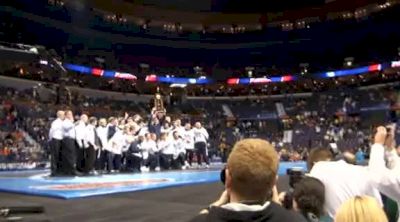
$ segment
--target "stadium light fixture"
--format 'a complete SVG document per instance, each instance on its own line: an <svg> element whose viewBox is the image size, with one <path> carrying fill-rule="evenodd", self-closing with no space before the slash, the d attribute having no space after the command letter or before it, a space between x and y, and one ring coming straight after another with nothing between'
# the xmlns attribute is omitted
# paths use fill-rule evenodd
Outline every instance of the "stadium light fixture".
<svg viewBox="0 0 400 222"><path fill-rule="evenodd" d="M301 70L301 75L304 75L308 73L309 65L309 63L300 63L299 66Z"/></svg>
<svg viewBox="0 0 400 222"><path fill-rule="evenodd" d="M247 66L246 68L245 66L246 73L247 71L247 75L249 78L253 77L254 72L255 68L251 66Z"/></svg>
<svg viewBox="0 0 400 222"><path fill-rule="evenodd" d="M170 88L184 88L188 85L186 84L172 84L171 83Z"/></svg>
<svg viewBox="0 0 400 222"><path fill-rule="evenodd" d="M346 57L344 60L344 65L345 67L349 67L353 66L354 58L355 57Z"/></svg>

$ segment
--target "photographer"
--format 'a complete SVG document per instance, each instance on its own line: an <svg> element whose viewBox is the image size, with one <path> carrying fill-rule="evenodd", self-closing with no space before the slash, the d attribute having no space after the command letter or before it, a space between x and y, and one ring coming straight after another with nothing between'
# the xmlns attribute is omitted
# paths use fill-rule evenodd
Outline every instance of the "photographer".
<svg viewBox="0 0 400 222"><path fill-rule="evenodd" d="M389 132L385 127L379 126L374 138L374 144L371 148L370 160L369 163L370 175L372 179L373 184L380 192L389 197L397 202L398 206L400 206L400 158L394 149L395 145L394 141L393 128L389 128ZM400 218L397 219L400 222ZM385 159L387 160L385 164Z"/></svg>
<svg viewBox="0 0 400 222"><path fill-rule="evenodd" d="M295 212L289 211L280 206L271 200L271 194L277 179L278 161L278 156L273 146L266 141L259 139L247 139L237 142L228 159L226 168L224 173L225 177L225 190L219 199L213 203L199 215L192 220L193 222L202 221L239 221L280 222L302 222L306 220L303 217Z"/></svg>
<svg viewBox="0 0 400 222"><path fill-rule="evenodd" d="M318 222L324 214L323 208L325 200L325 187L323 183L319 180L315 178L309 177L305 177L301 180L295 184L293 194L292 193L293 199L293 209L299 212L310 222Z"/></svg>
<svg viewBox="0 0 400 222"><path fill-rule="evenodd" d="M308 222L318 222L323 215L324 217L325 187L321 181L317 179L312 177L304 176L304 172L302 170L294 168L295 169L288 169L289 182L290 188L288 192L283 192L273 199L280 204L288 210L294 210L302 214L306 218Z"/></svg>
<svg viewBox="0 0 400 222"><path fill-rule="evenodd" d="M345 201L353 197L367 195L375 198L382 207L382 201L380 193L374 186L370 177L370 173L368 167L349 164L343 160L333 161L333 157L331 152L329 149L321 148L311 150L307 164L310 171L309 176L319 179L325 185L325 210L331 218L334 218L337 210Z"/></svg>

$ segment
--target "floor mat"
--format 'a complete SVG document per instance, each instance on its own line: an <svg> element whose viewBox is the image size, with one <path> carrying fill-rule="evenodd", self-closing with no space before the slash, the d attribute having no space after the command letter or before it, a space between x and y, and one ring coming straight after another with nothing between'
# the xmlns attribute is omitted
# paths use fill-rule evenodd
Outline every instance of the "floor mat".
<svg viewBox="0 0 400 222"><path fill-rule="evenodd" d="M49 171L33 171L33 173L25 172L4 172L0 173L0 191L52 197L67 199L126 192L138 191L163 188L167 187L189 185L193 184L217 182L220 178L220 170L214 170L173 171L152 173L130 174L125 174L105 175L82 177L48 177ZM286 174L286 169L296 167L305 168L305 162L289 163L280 163L279 172L280 175Z"/></svg>

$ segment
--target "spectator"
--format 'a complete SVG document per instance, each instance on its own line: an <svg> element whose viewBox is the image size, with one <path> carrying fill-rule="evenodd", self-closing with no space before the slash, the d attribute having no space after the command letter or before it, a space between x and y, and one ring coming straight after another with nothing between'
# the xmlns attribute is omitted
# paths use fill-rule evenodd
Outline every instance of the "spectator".
<svg viewBox="0 0 400 222"><path fill-rule="evenodd" d="M360 165L364 164L365 158L365 153L361 150L363 149L359 148L358 151L357 150L355 157L356 155L356 162L359 166Z"/></svg>
<svg viewBox="0 0 400 222"><path fill-rule="evenodd" d="M379 192L373 185L369 175L370 174L368 167L355 165L347 163L344 160L332 161L332 155L328 149L318 148L311 151L308 162L310 173L309 175L318 179L325 185L325 210L331 218L334 218L337 209L347 200L353 197L366 195L374 197L381 206L382 203L381 197Z"/></svg>
<svg viewBox="0 0 400 222"><path fill-rule="evenodd" d="M382 126L377 128L377 132L374 138L374 144L371 149L369 165L372 181L373 183L381 193L392 199L396 201L400 208L400 158L397 154L394 148L394 137L392 133L388 135L387 131L385 127ZM387 164L385 163L385 159L388 159ZM390 167L388 169L386 165ZM397 219L400 222L400 218Z"/></svg>
<svg viewBox="0 0 400 222"><path fill-rule="evenodd" d="M227 166L225 172L225 189L219 200L210 205L211 206L191 221L267 221L271 222L276 221L283 222L287 221L294 222L306 221L301 215L287 210L270 200L272 190L276 182L278 165L279 159L274 147L268 142L260 139L246 139L236 143L228 159Z"/></svg>
<svg viewBox="0 0 400 222"><path fill-rule="evenodd" d="M365 196L357 196L348 200L342 204L340 208L339 208L335 217L335 222L387 222L388 220L384 212L377 201L373 197Z"/></svg>
<svg viewBox="0 0 400 222"><path fill-rule="evenodd" d="M293 208L298 211L310 222L318 222L320 218L324 215L324 211L323 207L325 199L325 188L322 182L315 178L309 177L305 177L296 184L295 183L293 194Z"/></svg>

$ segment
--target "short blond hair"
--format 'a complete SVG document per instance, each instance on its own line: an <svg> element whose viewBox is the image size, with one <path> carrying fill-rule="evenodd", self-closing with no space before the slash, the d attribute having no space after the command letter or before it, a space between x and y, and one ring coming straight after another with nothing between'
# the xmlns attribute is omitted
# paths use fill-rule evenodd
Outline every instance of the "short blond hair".
<svg viewBox="0 0 400 222"><path fill-rule="evenodd" d="M278 155L274 147L267 141L260 139L245 139L236 143L227 161L227 167L232 180L232 190L243 198L250 200L264 200L271 191L273 186L275 185L278 167Z"/></svg>
<svg viewBox="0 0 400 222"><path fill-rule="evenodd" d="M350 199L343 203L338 210L335 217L335 222L387 222L388 220L383 210L376 200L372 197L366 196L357 196Z"/></svg>
<svg viewBox="0 0 400 222"><path fill-rule="evenodd" d="M108 125L107 124L107 120L104 118L100 118L99 123L99 125L104 126Z"/></svg>

